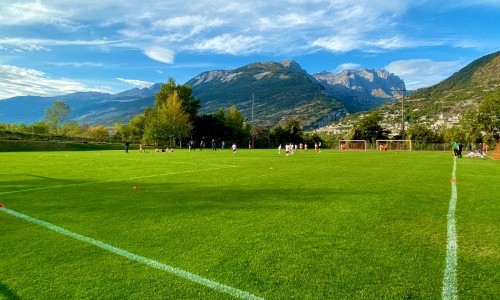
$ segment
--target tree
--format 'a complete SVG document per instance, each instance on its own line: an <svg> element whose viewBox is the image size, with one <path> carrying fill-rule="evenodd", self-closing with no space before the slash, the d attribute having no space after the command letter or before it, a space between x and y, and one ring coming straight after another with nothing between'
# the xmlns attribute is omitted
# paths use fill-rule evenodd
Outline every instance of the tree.
<svg viewBox="0 0 500 300"><path fill-rule="evenodd" d="M227 111L224 118L224 125L228 128L229 132L229 138L236 142L242 143L246 139L250 137L250 133L251 129L250 124L245 124L245 120L243 116L239 110L235 106L231 106Z"/></svg>
<svg viewBox="0 0 500 300"><path fill-rule="evenodd" d="M69 138L70 136L73 137L78 137L81 131L81 128L76 121L67 121L69 122L65 122L62 126L62 130L61 133L65 135Z"/></svg>
<svg viewBox="0 0 500 300"><path fill-rule="evenodd" d="M129 133L129 127L122 123L115 123L113 127L113 140L117 141L124 142L128 139Z"/></svg>
<svg viewBox="0 0 500 300"><path fill-rule="evenodd" d="M253 130L253 134L255 139L255 148L271 148L271 144L270 127L256 124Z"/></svg>
<svg viewBox="0 0 500 300"><path fill-rule="evenodd" d="M98 142L102 142L106 141L109 137L109 131L105 126L101 125L93 127L92 126L89 130L89 134L88 132L90 138Z"/></svg>
<svg viewBox="0 0 500 300"><path fill-rule="evenodd" d="M160 107L164 103L166 103L169 96L176 92L181 102L182 109L189 115L190 121L196 116L201 105L199 100L196 100L192 94L192 88L187 85L176 85L175 81L171 76L166 84L162 84L158 92L155 97L155 107Z"/></svg>
<svg viewBox="0 0 500 300"><path fill-rule="evenodd" d="M285 129L279 124L271 128L270 133L271 137L274 141L276 145L283 144L287 143L287 133Z"/></svg>
<svg viewBox="0 0 500 300"><path fill-rule="evenodd" d="M421 124L417 124L410 127L407 132L407 138L410 139L417 144L424 145L426 145L435 142L436 138L434 132L427 127Z"/></svg>
<svg viewBox="0 0 500 300"><path fill-rule="evenodd" d="M351 139L366 140L373 144L375 143L377 139L387 139L389 131L383 128L379 123L382 121L383 117L379 115L378 111L373 111L358 122L354 128Z"/></svg>
<svg viewBox="0 0 500 300"><path fill-rule="evenodd" d="M148 115L148 117L152 118L152 109L150 108L146 108L145 112L143 114L137 115L130 120L128 124L128 128L127 133L128 134L124 135L123 140L128 140L128 139L136 141L140 141L143 138L145 130L146 124L146 115Z"/></svg>
<svg viewBox="0 0 500 300"><path fill-rule="evenodd" d="M460 124L464 135L465 141L469 144L474 144L480 139L481 135L480 133L481 129L478 119L477 114L477 108L469 108L464 114L460 120Z"/></svg>
<svg viewBox="0 0 500 300"><path fill-rule="evenodd" d="M496 90L496 92L485 97L478 107L478 111L477 115L479 124L480 124L484 142L491 142L494 136L497 140L499 139L500 123L500 92Z"/></svg>
<svg viewBox="0 0 500 300"><path fill-rule="evenodd" d="M36 134L40 134L40 135L44 134L48 134L49 132L49 127L47 123L43 122L39 122L32 125L31 124L32 133Z"/></svg>
<svg viewBox="0 0 500 300"><path fill-rule="evenodd" d="M461 129L466 141L469 143L482 142L491 142L494 137L498 140L498 134L500 127L500 98L496 98L493 94L493 96L486 96L477 107L470 108L465 112L460 121Z"/></svg>
<svg viewBox="0 0 500 300"><path fill-rule="evenodd" d="M58 134L58 130L60 126L64 120L69 115L70 111L70 107L63 101L54 101L52 107L46 109L45 116L49 125L49 126L55 134Z"/></svg>
<svg viewBox="0 0 500 300"><path fill-rule="evenodd" d="M463 141L465 140L465 136L464 131L460 128L455 126L445 130L444 137L445 143L449 144L450 146L456 141Z"/></svg>
<svg viewBox="0 0 500 300"><path fill-rule="evenodd" d="M151 118L147 119L144 135L144 139L148 141L153 141L158 144L161 143L174 144L173 141L178 138L181 139L188 136L193 127L189 119L189 114L184 111L181 100L177 92L175 91L169 95L167 101L159 104L159 106L154 108Z"/></svg>
<svg viewBox="0 0 500 300"><path fill-rule="evenodd" d="M214 138L218 142L225 140L228 136L229 129L225 126L224 122L217 118L213 115L203 115L201 116L197 116L193 121L193 137L195 141L203 139L203 137L207 137L210 139Z"/></svg>
<svg viewBox="0 0 500 300"><path fill-rule="evenodd" d="M292 118L294 119L289 119L285 121L284 125L284 129L287 134L286 139L288 140L284 142L289 142L298 143L302 142L303 138L302 139L303 132L300 125L300 121L296 118Z"/></svg>

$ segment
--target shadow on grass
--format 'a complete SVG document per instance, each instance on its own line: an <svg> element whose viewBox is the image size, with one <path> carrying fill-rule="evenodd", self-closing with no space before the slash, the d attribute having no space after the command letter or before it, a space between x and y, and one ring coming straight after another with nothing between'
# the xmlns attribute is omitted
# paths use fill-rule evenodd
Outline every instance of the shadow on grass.
<svg viewBox="0 0 500 300"><path fill-rule="evenodd" d="M91 181L78 180L68 179L58 179L32 175L28 174L23 174L24 177L28 177L31 179L23 179L11 180L4 182L0 182L0 195L7 194L16 194L21 192L41 190L49 190L57 188L61 188L63 186L84 185L85 184L94 183Z"/></svg>
<svg viewBox="0 0 500 300"><path fill-rule="evenodd" d="M3 296L4 299L11 300L16 300L21 299L18 295L7 286L4 284L0 282L0 295Z"/></svg>

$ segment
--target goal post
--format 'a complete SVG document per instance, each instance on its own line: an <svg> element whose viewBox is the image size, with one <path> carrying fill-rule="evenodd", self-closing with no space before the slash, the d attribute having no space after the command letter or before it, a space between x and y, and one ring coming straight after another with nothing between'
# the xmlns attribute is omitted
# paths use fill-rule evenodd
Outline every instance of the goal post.
<svg viewBox="0 0 500 300"><path fill-rule="evenodd" d="M387 150L408 151L412 151L412 141L410 140L376 140L376 149L380 151Z"/></svg>
<svg viewBox="0 0 500 300"><path fill-rule="evenodd" d="M359 150L366 151L367 149L367 141L365 140L339 140L339 148L341 151L350 150Z"/></svg>

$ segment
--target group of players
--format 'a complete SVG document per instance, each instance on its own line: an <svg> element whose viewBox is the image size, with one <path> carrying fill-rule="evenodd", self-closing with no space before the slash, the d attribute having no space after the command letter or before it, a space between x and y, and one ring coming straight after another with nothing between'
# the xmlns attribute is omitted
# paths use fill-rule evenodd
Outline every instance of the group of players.
<svg viewBox="0 0 500 300"><path fill-rule="evenodd" d="M298 150L302 151L303 150L308 151L308 147L307 144L300 143L297 145L298 144L288 143L290 144L285 144L285 155L288 156L293 154ZM315 143L314 147L316 152L321 152L320 147L321 147L321 143ZM278 154L281 154L282 149L282 145L280 144L278 147Z"/></svg>

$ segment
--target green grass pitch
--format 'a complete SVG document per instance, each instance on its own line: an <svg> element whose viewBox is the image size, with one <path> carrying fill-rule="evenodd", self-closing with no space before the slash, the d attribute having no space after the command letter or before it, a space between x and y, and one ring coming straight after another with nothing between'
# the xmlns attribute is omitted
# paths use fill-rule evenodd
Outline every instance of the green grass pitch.
<svg viewBox="0 0 500 300"><path fill-rule="evenodd" d="M266 299L441 299L446 256L447 214L450 201L453 155L449 152L339 152L333 150L298 152L288 157L273 150L239 150L236 155L221 149L190 152L181 149L172 153L146 153L115 151L0 153L0 201L5 207L0 213L0 299L234 299L230 294L130 259L7 213L6 208L117 248ZM457 159L457 197L456 222L458 239L457 292L460 299L497 299L500 294L500 163L491 159Z"/></svg>

